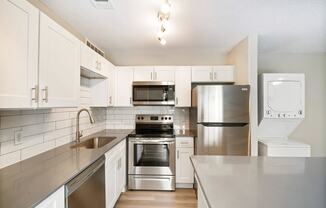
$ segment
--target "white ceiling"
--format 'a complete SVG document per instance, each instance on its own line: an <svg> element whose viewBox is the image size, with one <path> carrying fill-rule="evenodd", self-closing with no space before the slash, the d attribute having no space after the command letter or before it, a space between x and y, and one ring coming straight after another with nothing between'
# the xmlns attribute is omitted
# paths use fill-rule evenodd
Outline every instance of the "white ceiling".
<svg viewBox="0 0 326 208"><path fill-rule="evenodd" d="M148 62L164 59L166 63L169 58L182 57L184 62L196 56L203 56L202 51L206 54L212 54L212 59L219 54L225 54L237 43L251 33L257 33L259 37L259 52L291 53L313 53L326 52L326 0L170 0L172 7L170 22L170 28L166 36L167 42L166 46L161 46L156 38L157 26L156 14L164 0L113 0L115 10L105 10L95 9L89 0L41 0L77 30L99 46L103 48L115 64L123 65L130 64L129 59L137 60L138 58ZM207 58L201 62L211 62Z"/></svg>

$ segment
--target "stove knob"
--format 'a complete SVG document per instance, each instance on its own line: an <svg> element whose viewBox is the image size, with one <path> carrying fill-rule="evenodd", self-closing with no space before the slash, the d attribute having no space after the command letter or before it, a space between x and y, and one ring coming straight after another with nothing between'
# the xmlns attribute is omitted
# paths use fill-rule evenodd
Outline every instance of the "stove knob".
<svg viewBox="0 0 326 208"><path fill-rule="evenodd" d="M165 120L167 120L167 117L165 117Z"/></svg>
<svg viewBox="0 0 326 208"><path fill-rule="evenodd" d="M141 117L141 120L145 119L143 118L145 117Z"/></svg>
<svg viewBox="0 0 326 208"><path fill-rule="evenodd" d="M140 117L137 117L138 120L140 120Z"/></svg>
<svg viewBox="0 0 326 208"><path fill-rule="evenodd" d="M161 120L164 120L164 117L161 117Z"/></svg>
<svg viewBox="0 0 326 208"><path fill-rule="evenodd" d="M171 117L167 118L170 120L171 120Z"/></svg>

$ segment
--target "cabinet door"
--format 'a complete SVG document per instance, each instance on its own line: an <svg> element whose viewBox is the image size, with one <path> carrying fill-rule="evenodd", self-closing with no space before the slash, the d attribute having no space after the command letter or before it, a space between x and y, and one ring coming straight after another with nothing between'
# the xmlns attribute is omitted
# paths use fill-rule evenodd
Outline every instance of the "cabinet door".
<svg viewBox="0 0 326 208"><path fill-rule="evenodd" d="M177 148L176 151L177 151L176 158L177 156L176 163L176 183L193 183L194 181L194 172L190 159L190 155L191 157L194 153L194 149L192 148Z"/></svg>
<svg viewBox="0 0 326 208"><path fill-rule="evenodd" d="M39 34L38 30L39 22L39 10L26 1L16 0L0 0L0 46L0 108L26 108L37 107L36 93L37 94L36 88L37 84L38 58L38 40Z"/></svg>
<svg viewBox="0 0 326 208"><path fill-rule="evenodd" d="M114 106L115 104L115 92L116 76L116 70L114 65L110 63L109 62L108 73L108 80L107 78L108 86L108 106Z"/></svg>
<svg viewBox="0 0 326 208"><path fill-rule="evenodd" d="M124 141L124 145L123 148L119 150L119 155L117 163L117 189L116 191L118 196L120 196L121 192L123 192L126 185L126 145Z"/></svg>
<svg viewBox="0 0 326 208"><path fill-rule="evenodd" d="M54 193L44 200L39 204L35 207L38 208L65 208L65 195L64 186L62 187Z"/></svg>
<svg viewBox="0 0 326 208"><path fill-rule="evenodd" d="M214 71L214 80L218 82L234 82L234 66L215 66L213 67Z"/></svg>
<svg viewBox="0 0 326 208"><path fill-rule="evenodd" d="M40 56L39 63L40 103L40 107L74 107L78 106L79 102L80 74L80 43L78 39L54 21L41 12L40 19Z"/></svg>
<svg viewBox="0 0 326 208"><path fill-rule="evenodd" d="M112 155L109 153L108 152L109 156L106 155L105 172L105 178L106 190L105 188L106 194L106 207L109 208L113 208L115 204L117 196L116 195L116 175L117 177L116 170L116 163L114 155Z"/></svg>
<svg viewBox="0 0 326 208"><path fill-rule="evenodd" d="M118 67L116 71L116 78L117 76L116 83L116 106L123 107L127 107L132 106L132 91L133 73L133 69L130 67Z"/></svg>
<svg viewBox="0 0 326 208"><path fill-rule="evenodd" d="M176 96L175 105L177 107L191 107L191 68L189 67L178 67L175 71L175 98Z"/></svg>
<svg viewBox="0 0 326 208"><path fill-rule="evenodd" d="M107 72L109 67L109 63L107 59L97 54L96 72L106 77L107 76Z"/></svg>
<svg viewBox="0 0 326 208"><path fill-rule="evenodd" d="M153 67L149 66L144 66L142 67L134 67L134 81L150 81L154 80L153 77L154 76Z"/></svg>
<svg viewBox="0 0 326 208"><path fill-rule="evenodd" d="M175 80L175 75L174 73L175 67L171 66L156 66L154 72L154 76L153 76L155 81L167 81L174 82Z"/></svg>
<svg viewBox="0 0 326 208"><path fill-rule="evenodd" d="M192 69L192 82L212 82L213 80L213 71L211 66L193 66Z"/></svg>
<svg viewBox="0 0 326 208"><path fill-rule="evenodd" d="M94 51L89 47L86 44L82 43L81 44L81 65L82 67L92 71L96 71L97 55L95 51Z"/></svg>

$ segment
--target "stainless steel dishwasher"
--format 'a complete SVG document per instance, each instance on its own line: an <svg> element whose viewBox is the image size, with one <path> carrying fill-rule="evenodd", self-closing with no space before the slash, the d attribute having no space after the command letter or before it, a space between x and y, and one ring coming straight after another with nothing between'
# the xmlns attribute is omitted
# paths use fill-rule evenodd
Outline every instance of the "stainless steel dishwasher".
<svg viewBox="0 0 326 208"><path fill-rule="evenodd" d="M66 184L66 208L88 208L92 207L101 208L105 208L105 159L103 156L87 168L73 179Z"/></svg>

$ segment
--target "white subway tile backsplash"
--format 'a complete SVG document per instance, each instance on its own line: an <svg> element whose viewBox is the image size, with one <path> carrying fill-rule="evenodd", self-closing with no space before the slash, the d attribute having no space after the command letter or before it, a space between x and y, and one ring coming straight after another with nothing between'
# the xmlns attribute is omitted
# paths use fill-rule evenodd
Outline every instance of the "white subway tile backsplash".
<svg viewBox="0 0 326 208"><path fill-rule="evenodd" d="M25 126L21 128L22 132L22 137L33 136L31 135L36 135L44 133L51 131L53 131L55 128L55 122L50 122L48 123L37 124L35 125Z"/></svg>
<svg viewBox="0 0 326 208"><path fill-rule="evenodd" d="M59 113L55 113L45 114L44 119L45 122L57 121L64 120L70 119L69 118L69 112L63 112Z"/></svg>
<svg viewBox="0 0 326 208"><path fill-rule="evenodd" d="M60 138L57 138L55 141L55 146L57 147L68 143L72 141L73 141L73 136L71 135L63 137Z"/></svg>
<svg viewBox="0 0 326 208"><path fill-rule="evenodd" d="M1 143L0 150L1 154L6 154L12 152L17 151L24 148L32 146L38 144L43 143L43 135L38 135L36 136L35 136L23 138L19 144L15 144L14 140L12 140L5 142Z"/></svg>
<svg viewBox="0 0 326 208"><path fill-rule="evenodd" d="M7 153L9 154L0 155L0 169L13 164L19 162L21 159L21 152L19 151L15 151L17 152Z"/></svg>
<svg viewBox="0 0 326 208"><path fill-rule="evenodd" d="M71 127L74 125L73 122L73 120L71 119L67 119L69 120L56 121L55 124L55 129L59 129Z"/></svg>
<svg viewBox="0 0 326 208"><path fill-rule="evenodd" d="M74 131L75 130L69 127L68 128L60 129L44 134L44 141L54 140L55 139L69 135L71 135Z"/></svg>
<svg viewBox="0 0 326 208"><path fill-rule="evenodd" d="M43 143L27 148L21 150L21 160L23 160L27 159L36 155L44 152L54 148L55 146L55 141L50 141Z"/></svg>
<svg viewBox="0 0 326 208"><path fill-rule="evenodd" d="M25 115L7 116L1 116L0 119L0 128L2 129L6 128L10 128L19 126L23 126L35 124L42 123L44 118L44 115L42 114L37 114L33 115Z"/></svg>

